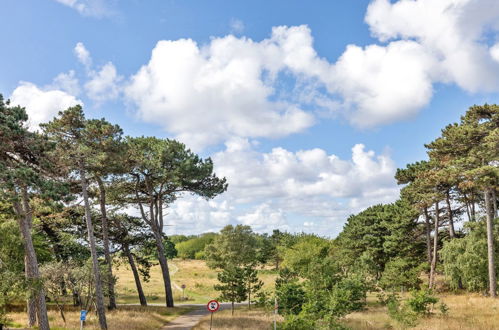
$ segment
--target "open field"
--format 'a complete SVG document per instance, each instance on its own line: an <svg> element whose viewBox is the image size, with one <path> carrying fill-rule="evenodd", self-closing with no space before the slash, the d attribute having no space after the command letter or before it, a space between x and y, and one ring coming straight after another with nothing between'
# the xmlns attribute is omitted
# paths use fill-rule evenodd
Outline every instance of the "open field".
<svg viewBox="0 0 499 330"><path fill-rule="evenodd" d="M256 309L248 311L244 306L235 310L234 315L231 315L231 310L227 309L214 314L213 323L213 329L222 330L256 329L263 330L272 328L274 316L271 312L264 311L260 309ZM209 329L210 323L210 316L205 316L202 320L193 330L202 330ZM277 315L277 322L282 321L282 317Z"/></svg>
<svg viewBox="0 0 499 330"><path fill-rule="evenodd" d="M189 260L175 259L169 261L170 273L173 282L174 298L177 303L206 303L210 300L216 298L220 294L212 288L217 282L217 272L207 267L204 261L200 260ZM114 272L118 279L117 285L118 303L139 303L131 270L126 266L122 265ZM157 265L151 269L151 277L149 282L143 282L143 288L149 304L164 303L164 287L160 267L161 266ZM265 283L264 290L273 290L273 284L277 274L275 271L268 269L263 269L259 271L259 277ZM186 300L181 301L182 293L179 286L186 284L185 294Z"/></svg>
<svg viewBox="0 0 499 330"><path fill-rule="evenodd" d="M426 318L422 318L414 329L420 330L427 329L459 329L480 330L499 329L499 300L493 300L477 294L439 294L438 296L449 308L448 315L442 316L437 310L433 316ZM218 293L213 289L213 285L217 283L216 272L208 268L204 261L174 259L170 264L174 286L186 285L185 295L189 298L184 303L205 303L209 300L217 297ZM147 308L136 306L120 306L119 310L107 313L110 329L157 329L175 317L190 310L186 307L177 307L173 310L158 306L151 306ZM220 311L214 314L214 329L270 329L274 318L273 313L255 308L250 311L244 306L236 309L235 316L231 315L230 309ZM378 303L375 295L371 293L368 297L368 307L363 311L350 314L340 323L352 329L402 329L403 327L388 316L386 308ZM132 274L126 266L121 266L115 271L118 277L117 290L119 303L138 303ZM151 271L151 280L147 283L143 283L144 289L150 304L164 304L163 285L159 266L155 266ZM68 308L66 312L67 324L63 323L58 311L52 305L49 317L53 329L74 329L79 327L79 314L77 310ZM271 292L277 272L271 270L259 270L259 276L265 283L265 289ZM11 327L23 327L26 323L26 313L20 311L8 314L12 321ZM97 318L94 312L88 316L87 329L97 329ZM209 328L209 316L202 319L196 330ZM174 289L177 306L181 303L181 290ZM279 316L278 321L283 319Z"/></svg>
<svg viewBox="0 0 499 330"><path fill-rule="evenodd" d="M442 294L437 296L449 307L448 316L441 316L439 312L435 310L435 315L427 318L422 318L416 327L410 329L424 330L425 329L446 330L462 329L465 330L486 330L499 329L499 299L494 300L480 295L469 294L457 295L452 294L446 295ZM381 306L373 300L368 306L367 310L350 314L346 318L342 323L352 329L401 329L402 327L389 317L385 307Z"/></svg>
<svg viewBox="0 0 499 330"><path fill-rule="evenodd" d="M120 306L119 310L109 311L106 314L109 329L131 329L135 330L158 329L169 321L190 310L189 308L177 307L173 309L167 309L166 307L152 306L146 308L138 306ZM73 308L69 309L65 313L67 323L64 323L58 311L51 309L49 312L49 320L52 330L79 329L80 325L79 316L80 318L80 311ZM7 326L10 328L25 328L27 320L25 312L9 313L9 318L13 321ZM85 329L100 329L98 325L98 319L96 314L92 312L88 314Z"/></svg>

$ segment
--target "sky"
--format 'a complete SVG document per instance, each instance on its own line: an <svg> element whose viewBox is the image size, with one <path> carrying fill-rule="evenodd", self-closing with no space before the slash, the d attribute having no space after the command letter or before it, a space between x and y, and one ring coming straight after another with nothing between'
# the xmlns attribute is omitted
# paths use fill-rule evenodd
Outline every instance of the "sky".
<svg viewBox="0 0 499 330"><path fill-rule="evenodd" d="M227 192L209 201L190 195L182 196L166 212L166 234L215 232L228 224L245 224L260 232L269 232L273 229L313 233L333 237L340 232L348 216L375 204L395 202L400 189L393 177L396 169L426 158L424 145L437 137L444 126L457 121L471 104L499 103L499 0L387 0L283 1L103 0L5 0L2 4L0 67L0 92L14 104L26 107L32 130L69 106L82 104L88 118L105 118L121 126L127 135L178 139L201 156L213 158L217 175L226 177L230 185Z"/></svg>

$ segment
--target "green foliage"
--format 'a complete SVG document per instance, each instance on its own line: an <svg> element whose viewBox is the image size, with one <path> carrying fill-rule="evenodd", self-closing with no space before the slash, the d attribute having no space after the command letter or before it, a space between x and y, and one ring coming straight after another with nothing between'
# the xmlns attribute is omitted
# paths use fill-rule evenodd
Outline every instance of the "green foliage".
<svg viewBox="0 0 499 330"><path fill-rule="evenodd" d="M432 292L428 290L415 290L411 292L411 298L408 299L406 303L410 307L412 311L419 315L429 315L434 305L438 302L438 298L432 296Z"/></svg>
<svg viewBox="0 0 499 330"><path fill-rule="evenodd" d="M444 271L451 287L454 290L463 288L469 291L476 292L486 291L488 286L488 271L487 248L487 241L485 223L481 221L476 223L472 222L466 224L465 229L467 233L465 237L455 239L445 242L440 254L443 261ZM495 227L496 241L499 237L499 219L496 218ZM499 261L499 246L496 245L495 256ZM496 262L496 274L499 273L499 264Z"/></svg>
<svg viewBox="0 0 499 330"><path fill-rule="evenodd" d="M434 297L429 290L411 291L411 297L401 304L400 298L394 294L390 296L387 302L388 312L389 316L404 326L409 327L417 325L419 317L431 315L434 305L438 302L438 298ZM444 307L440 307L442 312L442 308L444 308L446 314L448 309L444 303Z"/></svg>
<svg viewBox="0 0 499 330"><path fill-rule="evenodd" d="M315 235L301 234L296 237L293 244L281 247L281 251L283 259L282 266L288 268L299 275L305 277L309 274L315 261L319 260L326 257L331 243L326 239Z"/></svg>
<svg viewBox="0 0 499 330"><path fill-rule="evenodd" d="M212 233L207 233L188 239L186 239L178 243L175 243L175 246L178 252L178 257L185 259L204 259L205 255L204 251L205 247L213 241L218 234Z"/></svg>
<svg viewBox="0 0 499 330"><path fill-rule="evenodd" d="M416 325L418 321L418 315L411 310L406 304L402 304L397 296L392 296L387 302L387 308L389 316L400 324L405 327L412 327Z"/></svg>
<svg viewBox="0 0 499 330"><path fill-rule="evenodd" d="M414 259L416 261L421 258L424 244L416 235L417 221L417 214L407 201L400 200L393 204L372 206L358 214L349 217L342 231L336 240L335 245L337 249L336 254L342 262L342 267L352 272L362 272L379 280L384 272L387 263L394 258Z"/></svg>
<svg viewBox="0 0 499 330"><path fill-rule="evenodd" d="M214 289L221 292L220 297L221 301L240 302L247 298L247 294L245 277L245 273L244 269L239 267L234 266L230 266L220 271L217 276L218 280L221 284L215 284Z"/></svg>
<svg viewBox="0 0 499 330"><path fill-rule="evenodd" d="M443 316L447 316L448 315L449 307L443 302L442 302L439 304L439 308L440 312Z"/></svg>
<svg viewBox="0 0 499 330"><path fill-rule="evenodd" d="M292 314L287 316L284 322L279 325L279 329L286 330L312 330L317 329L315 320L313 316L309 315L300 314L298 315Z"/></svg>
<svg viewBox="0 0 499 330"><path fill-rule="evenodd" d="M418 289L422 282L420 276L424 264L419 265L412 259L397 257L388 261L382 274L379 284L382 288L386 289L397 290L402 288L405 289Z"/></svg>
<svg viewBox="0 0 499 330"><path fill-rule="evenodd" d="M364 282L358 278L353 277L351 278L344 278L334 286L330 295L328 304L327 305L327 312L337 318L341 318L354 311L358 311L363 309L366 303L366 298L367 288Z"/></svg>
<svg viewBox="0 0 499 330"><path fill-rule="evenodd" d="M280 271L279 276L276 280L275 287L275 293L277 298L278 304L278 312L283 315L292 314L296 315L300 313L305 302L305 292L303 286L299 283L299 279L295 273L293 273L285 268Z"/></svg>
<svg viewBox="0 0 499 330"><path fill-rule="evenodd" d="M219 235L209 244L205 248L205 256L209 267L216 268L225 269L233 266L238 267L244 267L248 265L253 264L257 261L257 247L255 235L249 226L241 225L234 226L228 225L221 230Z"/></svg>
<svg viewBox="0 0 499 330"><path fill-rule="evenodd" d="M248 301L251 303L253 300L255 296L260 290L263 286L264 283L258 278L258 273L256 269L251 265L248 265L248 266L244 268L244 276L243 274L246 284L246 293L248 297Z"/></svg>

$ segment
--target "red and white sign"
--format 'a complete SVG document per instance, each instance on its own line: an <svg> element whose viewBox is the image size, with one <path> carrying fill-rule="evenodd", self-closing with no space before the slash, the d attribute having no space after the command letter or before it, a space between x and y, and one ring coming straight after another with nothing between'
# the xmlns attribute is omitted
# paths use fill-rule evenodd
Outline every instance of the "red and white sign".
<svg viewBox="0 0 499 330"><path fill-rule="evenodd" d="M216 300L212 300L208 302L207 307L208 311L212 312L216 312L220 307L220 303Z"/></svg>

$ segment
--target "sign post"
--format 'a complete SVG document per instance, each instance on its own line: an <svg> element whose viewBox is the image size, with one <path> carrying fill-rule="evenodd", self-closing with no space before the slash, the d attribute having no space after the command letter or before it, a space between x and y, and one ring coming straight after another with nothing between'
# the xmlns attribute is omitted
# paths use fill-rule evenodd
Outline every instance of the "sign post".
<svg viewBox="0 0 499 330"><path fill-rule="evenodd" d="M84 323L86 320L87 311L85 310L81 310L80 313L80 329L83 329L84 325Z"/></svg>
<svg viewBox="0 0 499 330"><path fill-rule="evenodd" d="M213 315L214 312L218 311L218 310L220 307L220 303L216 300L212 300L208 302L207 307L208 311L211 312L210 325L210 330L212 329Z"/></svg>
<svg viewBox="0 0 499 330"><path fill-rule="evenodd" d="M186 286L187 285L183 284L181 285L182 291L182 300L185 300L185 296L184 293Z"/></svg>
<svg viewBox="0 0 499 330"><path fill-rule="evenodd" d="M276 320L278 312L278 306L277 297L275 297L274 314L274 330L276 330L277 329L276 324Z"/></svg>

